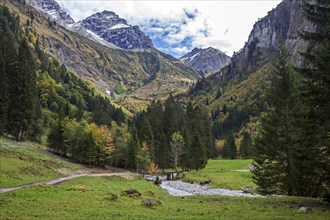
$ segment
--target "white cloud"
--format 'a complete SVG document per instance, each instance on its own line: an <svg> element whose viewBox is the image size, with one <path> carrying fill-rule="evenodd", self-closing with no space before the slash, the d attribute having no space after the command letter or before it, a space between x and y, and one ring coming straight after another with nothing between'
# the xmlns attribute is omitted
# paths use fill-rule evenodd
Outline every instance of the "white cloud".
<svg viewBox="0 0 330 220"><path fill-rule="evenodd" d="M209 1L165 1L131 1L101 0L97 1L93 0L84 1L78 0L59 0L60 5L69 10L72 17L77 21L83 19L92 14L100 11L107 10L113 11L121 17L126 19L130 25L139 25L141 29L150 35L158 49L171 54L177 57L182 55L195 47L200 47L204 48L210 46L221 50L230 55L234 52L242 48L254 24L258 19L267 15L267 12L276 6L281 0L263 0ZM168 35L162 36L164 32Z"/></svg>

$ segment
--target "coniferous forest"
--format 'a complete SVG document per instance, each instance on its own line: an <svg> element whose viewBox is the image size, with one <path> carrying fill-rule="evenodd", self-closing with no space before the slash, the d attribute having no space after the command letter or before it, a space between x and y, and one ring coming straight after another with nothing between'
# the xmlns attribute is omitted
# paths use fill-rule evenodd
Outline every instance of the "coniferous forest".
<svg viewBox="0 0 330 220"><path fill-rule="evenodd" d="M283 43L276 48L268 71L269 81L263 85L266 89L255 96L262 99L262 103L244 104L239 108L229 107L225 104L219 108L209 109L211 98L218 99L223 96L225 86L217 91L214 97L207 98L203 105L197 102L199 95L203 96L213 89L207 77L200 78L186 94L170 95L164 100L152 100L144 110L137 112L130 112L97 91L93 85L46 52L45 45L46 39L36 33L34 23L34 16L32 10L26 22L22 23L18 14L14 14L4 5L0 6L0 129L0 135L9 137L18 141L31 141L46 144L49 149L57 155L85 165L123 167L138 172L146 172L152 165L164 170L170 168L183 171L204 169L210 158L244 159L253 158L253 179L259 193L267 195L274 194L309 197L324 197L329 201L330 191L330 2L325 0L317 0L315 4L304 1L303 10L304 17L316 27L313 32L304 31L298 34L309 45L307 51L299 51L304 60L304 66L294 66L290 61L290 53ZM254 129L245 129L251 118L256 121ZM229 102L233 103L235 99L231 97ZM56 25L50 21L51 26Z"/></svg>

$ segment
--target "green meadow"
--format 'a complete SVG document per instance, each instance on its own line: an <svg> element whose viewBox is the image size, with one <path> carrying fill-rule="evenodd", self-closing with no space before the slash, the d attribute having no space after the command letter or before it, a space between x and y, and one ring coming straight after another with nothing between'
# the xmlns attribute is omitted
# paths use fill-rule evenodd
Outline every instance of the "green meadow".
<svg viewBox="0 0 330 220"><path fill-rule="evenodd" d="M215 196L190 196L180 197L170 196L167 192L142 178L128 179L112 176L114 177L82 177L70 180L57 185L51 186L41 184L22 189L0 194L0 220L11 219L88 219L314 219L330 219L329 204L317 199L290 197L249 198L241 197ZM57 170L63 168L74 171L81 167L46 152L42 146L36 146L31 143L18 143L5 139L0 139L1 165L0 169L1 179L1 187L15 186L25 183L55 178L62 175ZM250 160L210 160L206 168L199 171L191 171L186 174L186 179L203 180L208 179L212 181L212 185L235 189L243 185L252 185L250 173L237 172L232 170L246 169L251 162ZM140 192L141 196L131 197L123 194L123 190L135 189ZM160 201L160 205L149 207L145 206L142 200L149 199ZM301 206L310 208L306 213L298 212ZM113 195L117 195L118 199L113 199Z"/></svg>

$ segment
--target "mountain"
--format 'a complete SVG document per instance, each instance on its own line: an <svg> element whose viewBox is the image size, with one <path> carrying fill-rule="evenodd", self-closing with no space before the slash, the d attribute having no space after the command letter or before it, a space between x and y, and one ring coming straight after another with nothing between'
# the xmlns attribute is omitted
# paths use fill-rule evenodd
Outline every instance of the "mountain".
<svg viewBox="0 0 330 220"><path fill-rule="evenodd" d="M56 1L52 0L26 0L27 3L40 10L46 14L50 16L50 18L59 24L66 27L73 24L75 22L74 21L70 15L62 9L58 3Z"/></svg>
<svg viewBox="0 0 330 220"><path fill-rule="evenodd" d="M284 0L274 9L268 12L265 17L260 19L255 23L243 48L232 56L228 65L204 79L197 82L195 86L190 90L186 98L196 104L206 105L211 113L213 121L213 131L216 138L223 138L231 131L237 132L247 130L254 133L259 125L259 115L266 109L267 103L265 92L269 82L269 76L272 59L276 50L283 46L288 49L290 61L294 66L303 66L305 62L299 53L308 49L308 43L301 39L299 35L303 30L312 31L314 26L304 18L301 0Z"/></svg>
<svg viewBox="0 0 330 220"><path fill-rule="evenodd" d="M266 16L255 23L246 43L240 51L234 54L230 61L230 65L226 68L218 72L217 76L221 77L225 75L231 74L231 77L236 77L246 73L250 73L261 67L270 61L274 51L283 45L289 49L291 61L294 65L301 66L304 62L299 52L306 50L308 45L299 37L299 33L304 30L311 31L314 29L313 25L305 20L302 10L302 0L283 0L276 8L268 12Z"/></svg>
<svg viewBox="0 0 330 220"><path fill-rule="evenodd" d="M180 58L179 59L188 66L207 73L214 72L212 71L218 70L229 63L230 57L225 54L219 50L215 49L211 47L204 49L199 48L195 48L190 52Z"/></svg>
<svg viewBox="0 0 330 220"><path fill-rule="evenodd" d="M106 41L124 49L144 49L153 47L153 44L149 36L145 35L138 26L134 26L128 25L125 19L121 18L113 12L109 11L104 11L92 15L81 21L84 28L91 31Z"/></svg>
<svg viewBox="0 0 330 220"><path fill-rule="evenodd" d="M94 33L83 27L81 22L74 23L66 26L62 26L49 21L49 15L45 16L45 12L20 2L16 1L7 1L7 5L11 11L15 11L18 14L22 24L26 25L28 19L31 20L33 14L33 24L27 27L34 39L38 39L41 47L47 52L48 56L53 57L58 60L60 64L64 64L68 69L78 74L82 79L92 83L96 90L121 105L132 111L136 111L141 109L154 99L162 99L167 97L171 93L175 94L186 92L199 76L198 71L188 67L178 60L169 55L163 53L154 48L150 48L137 50L126 50L113 46L106 45L105 41L102 42L91 38L80 33L72 31L73 27L85 33ZM97 34L93 34L94 38L100 39Z"/></svg>
<svg viewBox="0 0 330 220"><path fill-rule="evenodd" d="M121 18L113 12L109 11L105 11L96 13L79 22L75 22L67 12L65 12L55 0L27 0L27 3L40 10L43 12L58 24L85 37L102 44L113 48L117 47L130 50L152 48L153 44L149 36L142 32L138 26L132 26L128 24L125 19Z"/></svg>

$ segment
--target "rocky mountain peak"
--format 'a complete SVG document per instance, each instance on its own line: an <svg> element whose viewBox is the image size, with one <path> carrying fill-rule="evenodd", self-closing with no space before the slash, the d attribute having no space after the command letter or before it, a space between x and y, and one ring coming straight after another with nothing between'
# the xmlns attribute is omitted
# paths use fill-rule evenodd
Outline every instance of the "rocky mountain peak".
<svg viewBox="0 0 330 220"><path fill-rule="evenodd" d="M223 66L229 63L230 57L225 54L219 50L216 49L211 47L210 47L203 49L199 48L195 48L190 52L180 58L181 61L187 65L201 71L208 73L219 69Z"/></svg>
<svg viewBox="0 0 330 220"><path fill-rule="evenodd" d="M29 4L36 8L45 13L51 18L59 24L65 27L74 23L74 21L70 15L60 7L60 5L54 0L26 0L28 4Z"/></svg>
<svg viewBox="0 0 330 220"><path fill-rule="evenodd" d="M151 39L146 35L142 32L138 26L133 26L129 25L125 19L121 18L113 12L109 11L103 11L92 15L81 21L84 28L91 31L106 41L124 49L140 49L151 48L153 45Z"/></svg>
<svg viewBox="0 0 330 220"><path fill-rule="evenodd" d="M130 26L125 19L121 18L114 12L105 10L94 14L81 21L75 23L68 13L62 9L60 5L54 0L27 0L27 3L45 13L60 25L85 37L87 37L97 42L110 47L114 47L126 49L144 49L153 47L153 43L149 36L142 32L138 26Z"/></svg>

